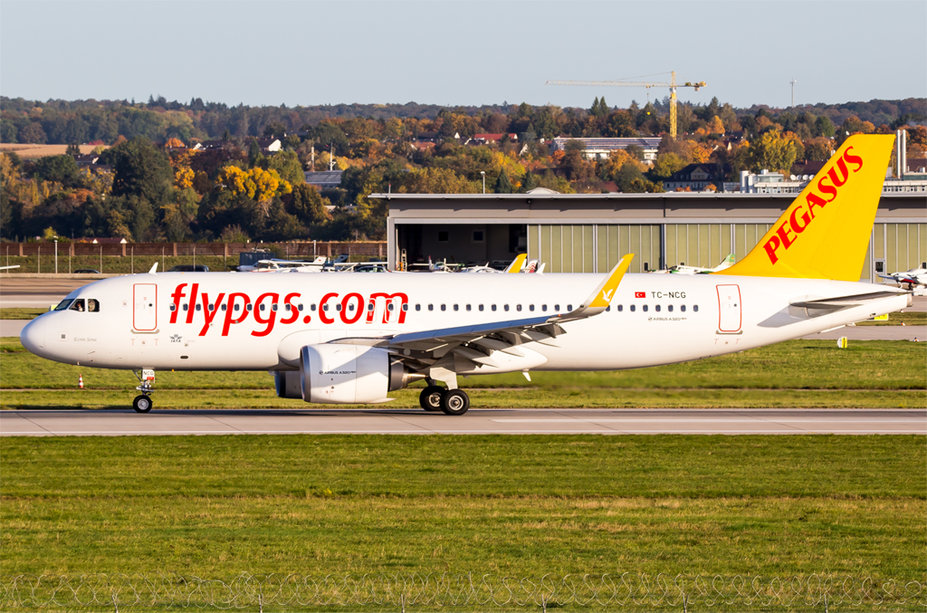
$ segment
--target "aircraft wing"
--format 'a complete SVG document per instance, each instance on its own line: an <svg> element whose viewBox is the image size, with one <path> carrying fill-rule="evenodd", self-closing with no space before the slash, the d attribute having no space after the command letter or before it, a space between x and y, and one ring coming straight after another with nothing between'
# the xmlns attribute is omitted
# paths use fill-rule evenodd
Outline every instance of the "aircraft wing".
<svg viewBox="0 0 927 613"><path fill-rule="evenodd" d="M529 368L539 364L532 363L531 352L516 347L531 342L555 345L557 336L566 332L560 324L597 315L608 307L633 257L631 253L624 257L578 308L568 312L462 326L403 333L381 337L355 337L336 339L330 343L361 344L385 348L415 369L422 370L439 366L455 372L460 361L493 366L504 362L508 364L523 362Z"/></svg>

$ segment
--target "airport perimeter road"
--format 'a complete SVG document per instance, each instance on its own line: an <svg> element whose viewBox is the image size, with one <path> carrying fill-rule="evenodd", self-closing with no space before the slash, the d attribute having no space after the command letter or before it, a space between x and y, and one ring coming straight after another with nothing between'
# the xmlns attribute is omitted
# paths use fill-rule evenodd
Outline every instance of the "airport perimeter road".
<svg viewBox="0 0 927 613"><path fill-rule="evenodd" d="M44 275L40 277L34 275L0 274L0 307L9 308L46 308L51 305L57 304L62 298L73 290L88 284L102 277L94 275Z"/></svg>
<svg viewBox="0 0 927 613"><path fill-rule="evenodd" d="M54 410L0 411L0 436L82 436L268 434L676 434L927 434L927 410L874 409L830 410L802 409L610 409L588 410L538 409L476 409L458 417L425 413L419 410L174 410L137 414L129 410Z"/></svg>

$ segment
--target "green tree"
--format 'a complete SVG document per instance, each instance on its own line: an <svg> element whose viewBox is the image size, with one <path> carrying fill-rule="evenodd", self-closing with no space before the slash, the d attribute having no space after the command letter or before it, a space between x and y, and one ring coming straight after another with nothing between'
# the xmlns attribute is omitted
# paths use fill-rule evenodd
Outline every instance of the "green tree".
<svg viewBox="0 0 927 613"><path fill-rule="evenodd" d="M75 187L80 185L81 181L78 167L73 157L66 155L58 155L54 156L48 156L37 159L34 164L34 173L41 179L48 181L54 181L60 183L65 187Z"/></svg>
<svg viewBox="0 0 927 613"><path fill-rule="evenodd" d="M818 116L814 123L814 127L813 132L814 136L832 138L836 132L836 128L830 118L823 116Z"/></svg>
<svg viewBox="0 0 927 613"><path fill-rule="evenodd" d="M536 176L532 171L527 171L523 179L521 187L521 191L526 193L539 186L539 184Z"/></svg>
<svg viewBox="0 0 927 613"><path fill-rule="evenodd" d="M173 173L167 154L157 147L145 137L136 137L106 151L106 158L114 167L114 177L112 190L113 196L136 196L145 200L153 207L159 208L171 198L173 187Z"/></svg>
<svg viewBox="0 0 927 613"><path fill-rule="evenodd" d="M513 192L513 187L505 171L499 172L499 174L493 188L494 193L506 194Z"/></svg>
<svg viewBox="0 0 927 613"><path fill-rule="evenodd" d="M265 165L265 169L270 170L276 170L281 178L294 186L305 182L305 175L297 154L295 151L280 151L266 158Z"/></svg>
<svg viewBox="0 0 927 613"><path fill-rule="evenodd" d="M305 183L294 186L291 193L283 196L283 202L288 212L296 216L300 223L309 228L329 221L330 216L326 207L326 202L315 187Z"/></svg>

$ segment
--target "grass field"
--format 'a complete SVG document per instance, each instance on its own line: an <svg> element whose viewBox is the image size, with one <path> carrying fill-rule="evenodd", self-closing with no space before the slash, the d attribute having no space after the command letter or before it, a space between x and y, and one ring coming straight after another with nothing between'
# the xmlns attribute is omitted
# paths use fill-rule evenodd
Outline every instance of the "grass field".
<svg viewBox="0 0 927 613"><path fill-rule="evenodd" d="M924 610L927 605L927 441L917 436L459 436L223 436L203 437L0 438L0 609L171 610L181 607L282 611L301 610L541 610L542 606L567 610L796 610ZM516 375L463 379L476 406L927 406L927 344L881 341L857 342L840 351L832 341L796 341L685 364L623 372L533 373L533 384ZM24 351L17 339L0 339L0 407L127 406L135 379L127 372L76 368L43 360ZM301 401L275 398L267 373L161 373L157 407L305 407ZM417 389L402 391L393 406L417 406ZM75 390L79 373L88 389Z"/></svg>
<svg viewBox="0 0 927 613"><path fill-rule="evenodd" d="M530 384L519 374L462 378L459 383L470 393L474 407L790 407L927 407L927 344L898 341L858 341L841 351L832 341L798 340L710 359L660 367L614 372L534 372ZM0 339L0 408L128 407L137 384L130 372L77 367L44 360L25 351L16 338ZM276 398L271 376L264 372L158 372L154 400L158 408L298 408L307 406L299 400ZM417 407L420 386L394 393L393 407ZM77 390L78 375L83 377L85 389Z"/></svg>
<svg viewBox="0 0 927 613"><path fill-rule="evenodd" d="M919 586L927 581L925 518L927 514L927 446L920 436L835 437L577 436L268 436L0 439L3 467L0 545L4 577L19 574L71 577L91 573L118 574L138 578L174 574L231 581L242 573L291 573L309 577L382 575L485 574L537 581L545 575L631 573L676 576L758 576L800 581L814 576ZM927 592L922 593L887 609L922 610ZM859 602L860 609L879 610L887 603Z"/></svg>

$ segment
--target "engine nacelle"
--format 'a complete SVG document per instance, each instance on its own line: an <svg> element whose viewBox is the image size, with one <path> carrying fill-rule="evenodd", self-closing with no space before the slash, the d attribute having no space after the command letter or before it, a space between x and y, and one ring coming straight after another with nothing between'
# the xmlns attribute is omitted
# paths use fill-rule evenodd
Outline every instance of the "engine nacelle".
<svg viewBox="0 0 927 613"><path fill-rule="evenodd" d="M387 392L403 388L410 379L401 362L391 360L387 350L365 346L332 343L304 346L300 352L300 365L298 373L302 397L306 402L323 403L378 403L388 401Z"/></svg>

